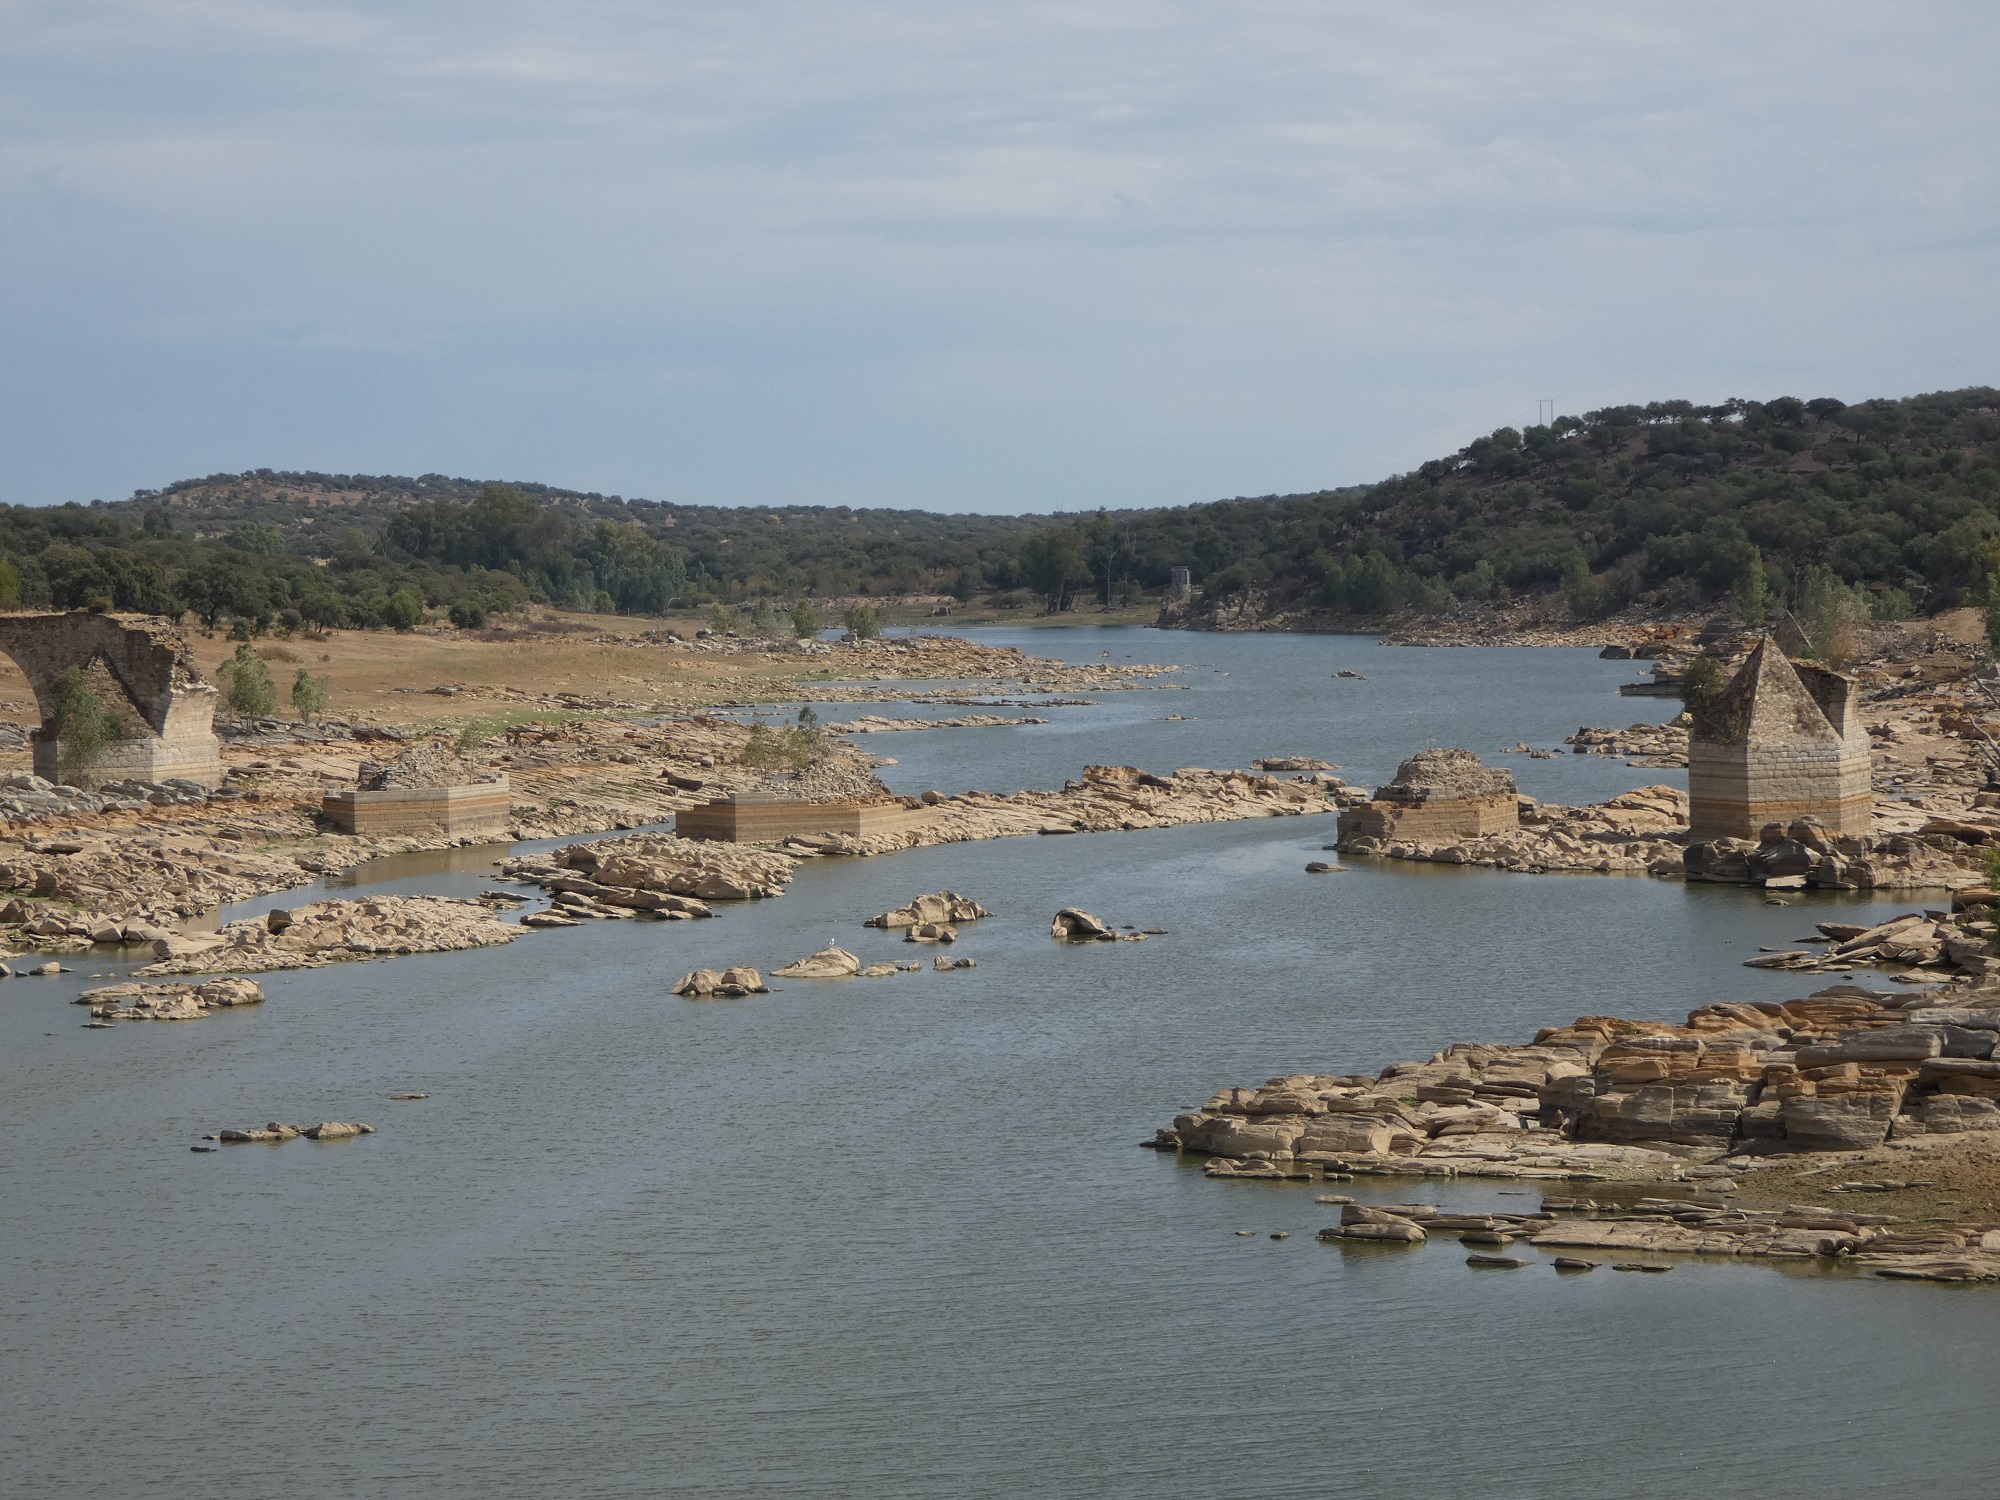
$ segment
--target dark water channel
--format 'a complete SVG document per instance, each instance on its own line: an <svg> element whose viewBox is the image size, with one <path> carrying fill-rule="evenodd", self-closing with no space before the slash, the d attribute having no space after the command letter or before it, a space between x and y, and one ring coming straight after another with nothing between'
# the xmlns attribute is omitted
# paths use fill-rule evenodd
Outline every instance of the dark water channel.
<svg viewBox="0 0 2000 1500"><path fill-rule="evenodd" d="M68 1000L98 965L0 990L0 1489L31 1496L1039 1495L1760 1496L1982 1492L1993 1464L2000 1294L1721 1262L1681 1264L1670 1277L1470 1271L1456 1244L1360 1253L1316 1242L1313 1191L1216 1182L1134 1143L1216 1087L1298 1068L1370 1068L1462 1038L1518 1039L1584 1012L1674 1015L1705 1000L1798 994L1800 980L1740 968L1755 947L1805 933L1817 914L1887 909L1851 898L1771 908L1749 893L1625 878L1533 878L1402 866L1306 877L1331 822L1280 820L1119 835L1014 840L807 866L788 895L693 924L615 923L532 935L507 948L270 976L266 1006L193 1023L85 1032ZM1240 640L1034 633L1031 649L1218 662L1189 692L1125 695L1041 730L949 731L878 739L924 785L1054 785L1088 759L1214 765L1273 751L1324 755L1369 781L1427 738L1485 749L1637 716L1611 692L1631 671L1563 652L1400 651L1340 640ZM812 986L739 1001L684 1003L665 988L696 964L776 964L835 939L867 958L913 954L859 919L940 884L976 894L1002 914L966 932L976 971ZM272 1119L369 1119L381 1133L343 1145L186 1149L203 1131ZM1529 788L1566 801L1673 775L1572 758L1521 764ZM470 892L490 883L484 850L370 870L366 889ZM1047 914L1069 902L1172 935L1139 946L1056 948ZM1363 1191L1363 1197L1518 1206L1510 1185ZM1359 660L1376 701L1328 710L1326 673Z"/></svg>

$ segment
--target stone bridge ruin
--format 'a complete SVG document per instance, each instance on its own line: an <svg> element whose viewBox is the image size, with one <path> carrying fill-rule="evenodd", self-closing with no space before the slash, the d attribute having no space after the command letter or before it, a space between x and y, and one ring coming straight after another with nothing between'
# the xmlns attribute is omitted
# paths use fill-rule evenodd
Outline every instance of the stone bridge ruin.
<svg viewBox="0 0 2000 1500"><path fill-rule="evenodd" d="M220 745L212 727L217 691L199 676L186 640L177 627L160 617L75 611L0 615L0 651L13 660L27 678L43 723L30 735L34 773L51 781L62 782L63 755L56 731L58 679L72 666L81 667L93 691L119 726L121 735L94 758L89 769L94 781L190 779L212 787L223 780Z"/></svg>

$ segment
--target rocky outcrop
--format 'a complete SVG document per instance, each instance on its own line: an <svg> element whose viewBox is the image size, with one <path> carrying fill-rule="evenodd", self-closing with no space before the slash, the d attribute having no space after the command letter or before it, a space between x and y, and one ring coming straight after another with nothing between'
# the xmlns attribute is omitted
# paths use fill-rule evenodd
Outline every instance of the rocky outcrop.
<svg viewBox="0 0 2000 1500"><path fill-rule="evenodd" d="M1851 836L1833 833L1815 816L1765 825L1756 840L1721 838L1688 843L1682 858L1683 874L1688 881L1754 885L1772 889L1952 889L1979 885L1982 868L1977 845L1950 831Z"/></svg>
<svg viewBox="0 0 2000 1500"><path fill-rule="evenodd" d="M1765 953L1745 961L1748 967L1845 973L1865 964L1958 971L1982 980L2000 973L2000 959L1992 952L1996 929L1992 902L2000 898L1982 887L1960 895L1979 897L1956 913L1912 912L1867 928L1833 921L1818 924L1819 934L1830 945L1822 949L1790 949Z"/></svg>
<svg viewBox="0 0 2000 1500"><path fill-rule="evenodd" d="M674 995L692 998L733 997L767 993L767 987L757 969L747 966L734 966L724 970L700 969L685 975L673 989Z"/></svg>
<svg viewBox="0 0 2000 1500"><path fill-rule="evenodd" d="M971 714L940 719L896 718L874 715L864 715L836 726L840 733L871 733L916 731L938 729L988 727L1005 727L1048 724L1048 718L1030 716L1008 717L985 714Z"/></svg>
<svg viewBox="0 0 2000 1500"><path fill-rule="evenodd" d="M197 1020L207 1017L212 1010L262 1003L265 997L262 987L254 981L238 976L228 976L200 984L145 984L131 981L84 990L73 1003L89 1006L94 1021L163 1020Z"/></svg>
<svg viewBox="0 0 2000 1500"><path fill-rule="evenodd" d="M1337 846L1345 854L1492 868L1521 873L1681 874L1685 840L1686 794L1667 786L1648 786L1590 806L1573 808L1518 798L1518 826L1483 836L1458 838L1377 837L1350 832Z"/></svg>
<svg viewBox="0 0 2000 1500"><path fill-rule="evenodd" d="M805 979L832 979L854 977L861 973L863 966L856 956L836 946L830 946L807 957L792 962L773 971L774 977Z"/></svg>
<svg viewBox="0 0 2000 1500"><path fill-rule="evenodd" d="M1176 1120L1161 1142L1218 1157L1373 1165L1427 1175L1597 1176L1630 1170L1655 1173L1741 1153L1852 1151L1876 1147L1891 1135L2000 1128L2000 994L1988 1010L1969 1009L1946 991L1891 998L1839 985L1798 1001L1706 1005L1680 1026L1593 1016L1543 1032L1528 1046L1455 1045L1424 1063L1396 1063L1379 1075L1289 1075L1254 1089L1228 1088Z"/></svg>
<svg viewBox="0 0 2000 1500"><path fill-rule="evenodd" d="M1691 717L1684 713L1665 724L1636 723L1622 730L1583 725L1565 740L1575 754L1628 758L1627 764L1642 768L1686 768L1688 760L1688 727Z"/></svg>
<svg viewBox="0 0 2000 1500"><path fill-rule="evenodd" d="M322 966L341 961L465 949L509 942L523 935L522 927L500 921L489 906L479 901L430 896L381 896L358 900L329 900L226 924L213 937L166 939L155 945L160 960L138 971L144 976L210 972L250 972Z"/></svg>
<svg viewBox="0 0 2000 1500"><path fill-rule="evenodd" d="M576 893L606 904L668 916L709 916L707 901L746 900L778 896L793 877L798 861L786 855L732 845L652 833L569 845L550 854L516 857L499 866L503 877L533 883L551 891Z"/></svg>
<svg viewBox="0 0 2000 1500"><path fill-rule="evenodd" d="M864 925L889 930L914 928L929 924L958 924L988 918L993 914L973 899L948 890L918 896L905 906L869 918Z"/></svg>
<svg viewBox="0 0 2000 1500"><path fill-rule="evenodd" d="M273 1122L261 1127L221 1129L214 1138L225 1144L260 1143L280 1143L301 1138L322 1142L350 1139L375 1133L375 1127L364 1123L327 1121L304 1127Z"/></svg>

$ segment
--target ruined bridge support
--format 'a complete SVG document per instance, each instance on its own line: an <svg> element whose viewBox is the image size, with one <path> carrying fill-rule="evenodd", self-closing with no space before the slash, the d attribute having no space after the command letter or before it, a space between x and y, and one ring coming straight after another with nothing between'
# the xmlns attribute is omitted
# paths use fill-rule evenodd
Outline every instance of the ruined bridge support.
<svg viewBox="0 0 2000 1500"><path fill-rule="evenodd" d="M70 666L80 666L100 700L122 728L121 737L102 751L90 768L93 781L190 779L213 787L223 780L219 743L212 726L217 691L199 677L187 642L177 627L160 617L75 612L0 614L0 650L21 668L35 696L43 723L31 736L35 774L60 782L62 755L55 731L57 681Z"/></svg>

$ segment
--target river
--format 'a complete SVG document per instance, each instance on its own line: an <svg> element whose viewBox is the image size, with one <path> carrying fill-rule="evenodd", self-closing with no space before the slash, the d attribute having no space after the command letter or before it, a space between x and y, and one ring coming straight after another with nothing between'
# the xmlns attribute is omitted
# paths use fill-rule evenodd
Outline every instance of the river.
<svg viewBox="0 0 2000 1500"><path fill-rule="evenodd" d="M695 923L595 923L488 950L268 976L268 1004L195 1023L83 1031L68 999L107 962L1 989L0 1484L28 1496L1155 1496L1204 1495L1779 1496L1977 1489L1992 1460L2000 1295L1795 1267L1683 1261L1669 1277L1473 1271L1450 1243L1374 1254L1314 1240L1328 1214L1308 1188L1219 1182L1136 1143L1217 1087L1296 1069L1371 1069L1466 1037L1513 1041L1585 1012L1672 1016L1711 999L1789 997L1808 983L1739 966L1823 916L1891 910L1861 897L1807 897L1775 909L1754 893L1634 878L1543 877L1384 864L1307 877L1332 820L1286 819L1122 834L1008 840L806 865L788 895ZM1370 782L1427 740L1491 751L1675 706L1614 696L1633 668L1569 651L1389 650L1346 638L1215 637L1079 630L984 634L1040 652L1187 662L1186 690L1110 695L1047 726L875 736L899 788L1052 785L1094 760L1168 769L1281 753L1321 755ZM835 939L868 959L921 954L858 922L940 885L973 894L1000 913L961 939L980 967L693 1004L666 994L684 969L740 961L768 968ZM1516 764L1527 791L1573 801L1680 774L1572 756ZM277 1119L368 1119L380 1133L343 1144L187 1150L204 1131ZM468 894L490 883L491 850L383 861L358 887ZM1140 945L1056 947L1046 920L1065 903L1170 934ZM1532 1190L1360 1184L1360 1198L1519 1207Z"/></svg>

